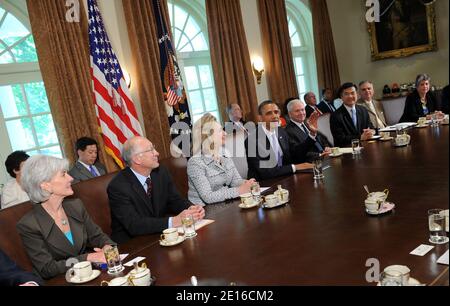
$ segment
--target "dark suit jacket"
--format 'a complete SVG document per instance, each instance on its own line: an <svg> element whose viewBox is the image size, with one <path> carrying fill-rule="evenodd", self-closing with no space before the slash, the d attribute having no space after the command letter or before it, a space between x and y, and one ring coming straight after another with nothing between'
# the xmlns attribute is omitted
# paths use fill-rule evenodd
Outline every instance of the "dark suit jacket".
<svg viewBox="0 0 450 306"><path fill-rule="evenodd" d="M412 93L406 98L404 112L399 122L417 122L420 117L426 116L423 111L422 104L420 101L420 97L417 90ZM426 95L426 105L430 113L435 112L437 109L436 100L434 96L430 91Z"/></svg>
<svg viewBox="0 0 450 306"><path fill-rule="evenodd" d="M364 129L370 128L372 129L374 128L370 120L368 112L366 109L358 105L355 105L357 118L357 127L355 128L351 117L344 104L330 116L330 127L334 140L334 145L338 147L343 147L350 146L353 139L360 139Z"/></svg>
<svg viewBox="0 0 450 306"><path fill-rule="evenodd" d="M281 128L278 128L278 139L280 147L283 152L283 164L280 168L276 164L276 159L275 154L265 133L261 126L258 124L258 128L249 135L245 141L245 145L248 165L248 178L254 178L259 181L285 175L292 174L293 172L289 144L289 137L285 130Z"/></svg>
<svg viewBox="0 0 450 306"><path fill-rule="evenodd" d="M224 125L224 132L225 130L227 134L231 134L231 133L235 134L238 131L242 131L241 127L238 127L235 123L231 121L226 121ZM247 122L243 120L240 120L241 123L244 127L245 129L245 125ZM244 132L248 134L249 131L246 128Z"/></svg>
<svg viewBox="0 0 450 306"><path fill-rule="evenodd" d="M34 274L23 270L19 267L2 251L0 249L0 286L16 286L28 282L33 281L39 284L42 284L42 280Z"/></svg>
<svg viewBox="0 0 450 306"><path fill-rule="evenodd" d="M330 104L333 105L334 108L333 100L331 103L325 102L327 101L322 100L317 106L320 111L324 114L328 113L332 113L335 112L329 109L331 108L327 106Z"/></svg>
<svg viewBox="0 0 450 306"><path fill-rule="evenodd" d="M442 91L440 110L444 113L447 114L449 114L449 85L446 85Z"/></svg>
<svg viewBox="0 0 450 306"><path fill-rule="evenodd" d="M94 177L89 170L84 167L78 160L73 167L69 170L68 174L74 178L72 184L76 183L80 181L88 180ZM100 174L100 176L106 174L106 170L104 166L99 162L96 162L94 165L97 169Z"/></svg>
<svg viewBox="0 0 450 306"><path fill-rule="evenodd" d="M323 152L324 148L330 146L325 136L318 132L316 136L316 140L312 139L309 135L301 130L295 123L291 121L285 129L289 136L289 140L291 152L292 159L295 164L300 163L306 162L310 162L317 158Z"/></svg>
<svg viewBox="0 0 450 306"><path fill-rule="evenodd" d="M305 107L306 115L307 118L309 118L311 114L315 111L315 110L316 109L311 106L307 104Z"/></svg>
<svg viewBox="0 0 450 306"><path fill-rule="evenodd" d="M123 243L135 236L148 234L159 233L168 227L168 214L178 214L190 206L189 202L181 197L176 188L168 171L165 167L161 166L151 172L152 186L152 198L148 197L143 187L131 169L127 167L118 174L110 183L107 189L111 211L112 227L112 238L119 243Z"/></svg>
<svg viewBox="0 0 450 306"><path fill-rule="evenodd" d="M63 207L69 222L74 244L72 245L61 230L57 226L54 221L40 204L36 204L34 208L23 217L16 226L32 264L35 272L45 279L51 278L59 274L65 273L68 268L66 264L67 259L71 258L75 258L79 261L85 261L89 251L95 247L100 248L108 244L116 244L91 220L80 199L71 199L63 201Z"/></svg>

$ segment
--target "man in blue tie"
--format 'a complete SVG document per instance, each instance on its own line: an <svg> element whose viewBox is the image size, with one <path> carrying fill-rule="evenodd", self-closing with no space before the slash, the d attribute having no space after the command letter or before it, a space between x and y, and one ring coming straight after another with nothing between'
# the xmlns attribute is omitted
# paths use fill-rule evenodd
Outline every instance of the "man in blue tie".
<svg viewBox="0 0 450 306"><path fill-rule="evenodd" d="M277 105L273 102L269 100L261 103L258 109L260 122L257 128L251 132L245 141L245 145L246 149L248 166L248 177L254 178L258 181L280 176L292 174L300 170L311 169L312 165L308 163L296 164L292 163L291 152L289 142L289 137L285 130L279 127L280 111Z"/></svg>
<svg viewBox="0 0 450 306"><path fill-rule="evenodd" d="M74 178L72 184L106 174L106 170L104 166L98 161L98 147L97 143L94 139L87 137L82 137L77 140L76 145L76 150L78 157L78 159L74 166L69 170L69 174Z"/></svg>
<svg viewBox="0 0 450 306"><path fill-rule="evenodd" d="M330 118L330 127L334 140L334 145L338 147L345 147L350 146L353 139L368 140L372 138L375 133L374 128L369 116L367 109L355 104L358 99L356 84L350 83L344 83L339 90L339 95L343 102L343 105L332 114Z"/></svg>

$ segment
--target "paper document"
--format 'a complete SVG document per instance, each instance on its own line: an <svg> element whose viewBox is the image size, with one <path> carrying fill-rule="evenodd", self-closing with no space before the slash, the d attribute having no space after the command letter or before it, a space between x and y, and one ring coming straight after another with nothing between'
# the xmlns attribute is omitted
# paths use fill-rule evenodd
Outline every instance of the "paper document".
<svg viewBox="0 0 450 306"><path fill-rule="evenodd" d="M396 131L398 126L399 127L402 129L404 129L417 125L417 123L413 122L405 122L403 123L399 123L395 125L389 126L385 128L378 130L381 132L389 132Z"/></svg>
<svg viewBox="0 0 450 306"><path fill-rule="evenodd" d="M449 265L449 250L447 250L437 261L438 265L439 264Z"/></svg>
<svg viewBox="0 0 450 306"><path fill-rule="evenodd" d="M202 219L204 220L197 221L195 224L195 229L198 230L203 227L212 223L216 221L209 219ZM177 228L179 233L184 233L183 227L181 226Z"/></svg>
<svg viewBox="0 0 450 306"><path fill-rule="evenodd" d="M124 264L124 266L132 267L134 264L134 262L139 262L145 259L145 257L144 257L138 256L140 257L137 257L130 261Z"/></svg>

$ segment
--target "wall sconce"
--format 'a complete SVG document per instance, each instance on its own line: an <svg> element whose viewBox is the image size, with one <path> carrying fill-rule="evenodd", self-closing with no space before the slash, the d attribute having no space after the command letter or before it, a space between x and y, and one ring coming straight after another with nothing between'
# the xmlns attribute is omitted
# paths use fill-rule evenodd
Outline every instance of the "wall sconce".
<svg viewBox="0 0 450 306"><path fill-rule="evenodd" d="M262 75L264 71L264 64L262 58L258 56L255 56L253 60L252 66L254 74L257 80L257 84L261 84L261 81Z"/></svg>
<svg viewBox="0 0 450 306"><path fill-rule="evenodd" d="M122 69L123 76L125 80L125 82L128 88L132 87L131 86L131 77L127 70L123 68Z"/></svg>

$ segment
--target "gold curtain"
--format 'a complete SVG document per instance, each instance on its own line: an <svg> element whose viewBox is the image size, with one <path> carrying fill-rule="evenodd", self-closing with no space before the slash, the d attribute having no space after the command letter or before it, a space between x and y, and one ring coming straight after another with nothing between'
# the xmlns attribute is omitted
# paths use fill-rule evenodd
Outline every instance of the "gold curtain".
<svg viewBox="0 0 450 306"><path fill-rule="evenodd" d="M226 106L233 103L238 103L246 116L246 119L255 121L256 117L258 104L255 85L242 17L239 0L206 0L206 13L208 21L208 28L211 57L219 108L223 120L228 122L228 116L226 113Z"/></svg>
<svg viewBox="0 0 450 306"><path fill-rule="evenodd" d="M287 98L298 97L298 93L292 52L288 26L285 0L258 0L258 7L262 39L264 63L267 77L270 94L273 101L278 103L282 106Z"/></svg>
<svg viewBox="0 0 450 306"><path fill-rule="evenodd" d="M80 8L80 22L66 22L66 12L69 8L65 6L65 0L27 0L27 4L32 31L39 60L40 67L56 129L65 155L72 162L76 160L75 143L78 138L88 136L96 139L99 144L99 157L109 172L119 169L114 160L105 153L103 141L97 123L91 85L87 19L85 15L82 2Z"/></svg>
<svg viewBox="0 0 450 306"><path fill-rule="evenodd" d="M138 68L136 74L133 78L137 87L141 103L144 120L144 124L147 136L157 148L162 158L166 158L170 156L170 132L167 114L164 101L160 76L160 64L158 38L156 22L153 11L152 0L124 0L122 1L125 14L134 64ZM167 11L167 0L160 0L161 9L169 31L170 31L170 22Z"/></svg>
<svg viewBox="0 0 450 306"><path fill-rule="evenodd" d="M341 84L338 65L330 20L326 0L312 0L310 2L313 19L314 37L318 79L320 88L330 88L335 91Z"/></svg>

